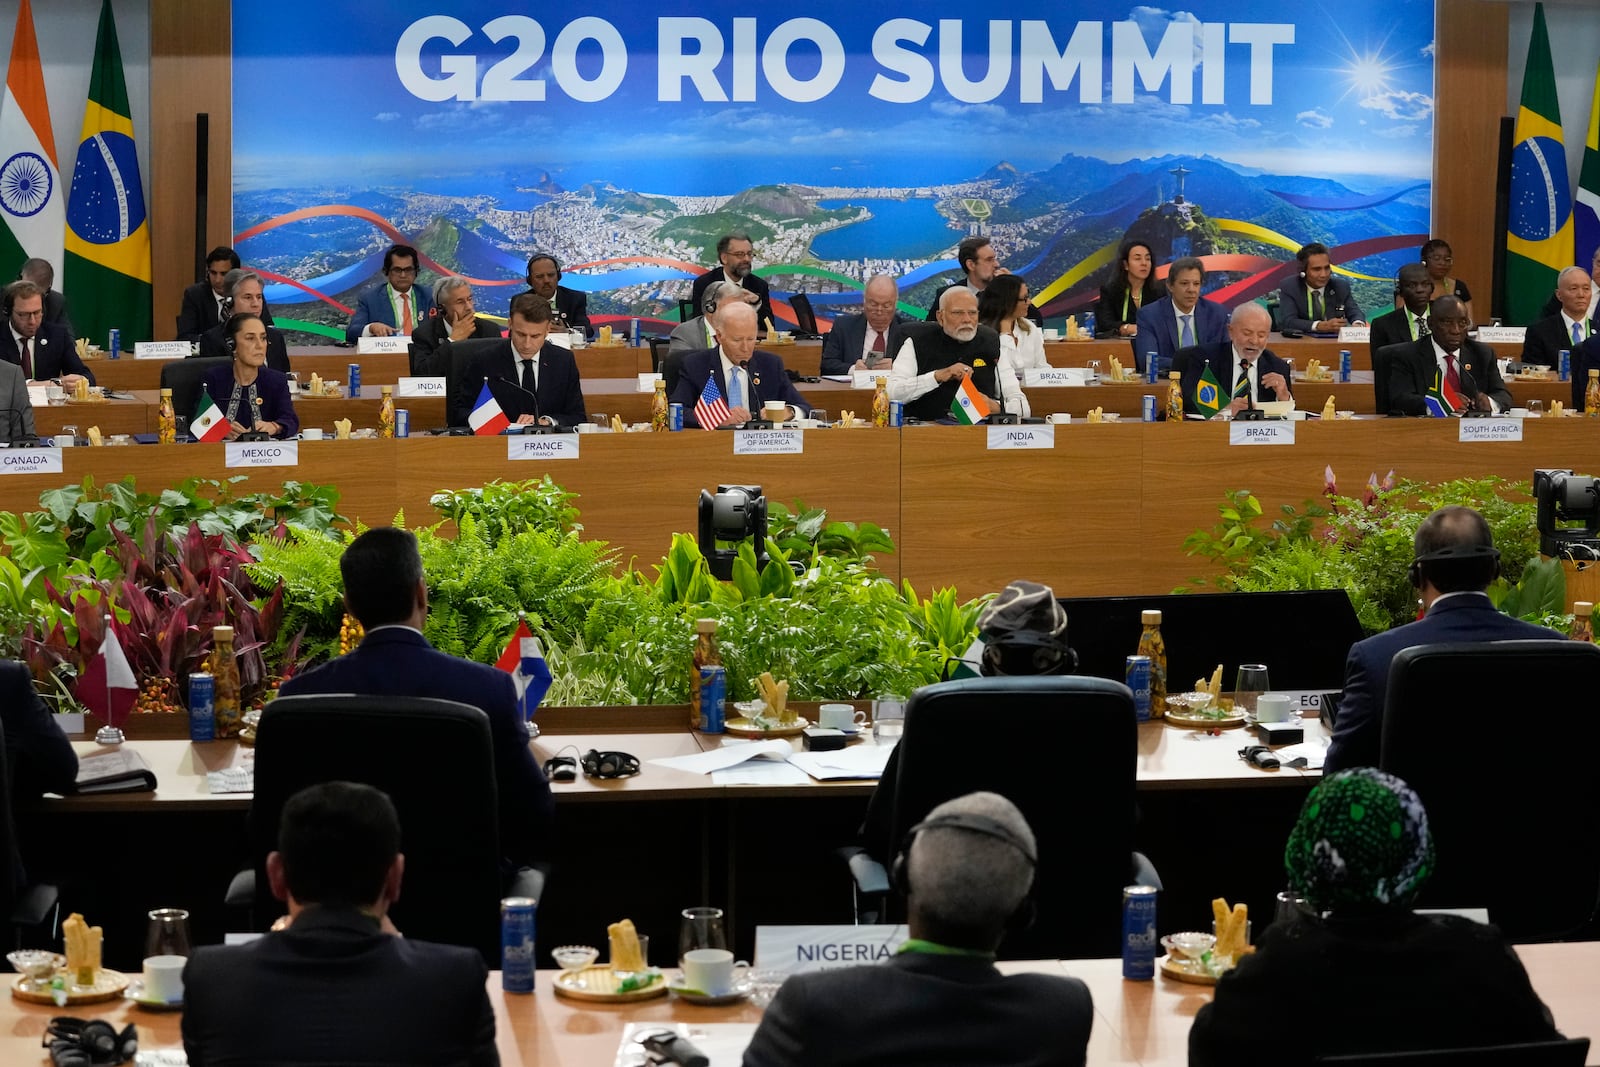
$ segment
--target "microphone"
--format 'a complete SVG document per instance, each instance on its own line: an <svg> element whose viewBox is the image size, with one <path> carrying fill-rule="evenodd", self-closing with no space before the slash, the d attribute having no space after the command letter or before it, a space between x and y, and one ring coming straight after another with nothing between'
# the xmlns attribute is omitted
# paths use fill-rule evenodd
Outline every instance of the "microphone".
<svg viewBox="0 0 1600 1067"><path fill-rule="evenodd" d="M527 389L517 382L502 375L497 377L498 381L531 398L533 402L535 423L521 427L521 432L535 434L556 432L557 427L543 424L537 421L542 418L538 399L535 393Z"/></svg>

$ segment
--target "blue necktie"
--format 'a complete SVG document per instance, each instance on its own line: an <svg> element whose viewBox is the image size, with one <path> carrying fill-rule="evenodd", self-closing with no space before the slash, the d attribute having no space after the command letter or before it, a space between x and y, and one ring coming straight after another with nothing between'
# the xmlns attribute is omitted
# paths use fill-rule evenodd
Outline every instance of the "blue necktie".
<svg viewBox="0 0 1600 1067"><path fill-rule="evenodd" d="M729 407L736 407L747 406L747 398L745 394L743 376L739 367L731 367L729 379Z"/></svg>
<svg viewBox="0 0 1600 1067"><path fill-rule="evenodd" d="M1182 347L1190 347L1195 344L1195 340L1192 325L1192 317L1189 313L1180 316L1182 324L1180 339L1180 343Z"/></svg>
<svg viewBox="0 0 1600 1067"><path fill-rule="evenodd" d="M1574 323L1572 327L1572 337L1574 344L1581 344L1584 340L1582 323Z"/></svg>

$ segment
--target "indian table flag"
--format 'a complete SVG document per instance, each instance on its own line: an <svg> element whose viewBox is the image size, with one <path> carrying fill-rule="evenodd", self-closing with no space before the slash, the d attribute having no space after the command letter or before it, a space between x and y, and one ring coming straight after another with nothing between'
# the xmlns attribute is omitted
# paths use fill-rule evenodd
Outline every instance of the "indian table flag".
<svg viewBox="0 0 1600 1067"><path fill-rule="evenodd" d="M1554 289L1559 271L1573 262L1572 204L1553 67L1542 4L1537 4L1515 130L1506 240L1506 305L1510 323L1527 324L1534 321Z"/></svg>
<svg viewBox="0 0 1600 1067"><path fill-rule="evenodd" d="M1587 267L1600 246L1600 69L1597 69L1595 85L1574 211L1575 262Z"/></svg>
<svg viewBox="0 0 1600 1067"><path fill-rule="evenodd" d="M208 393L203 391L197 410L190 424L190 433L196 440L204 442L216 442L224 439L229 429L228 421Z"/></svg>
<svg viewBox="0 0 1600 1067"><path fill-rule="evenodd" d="M1194 398L1195 406L1204 418L1209 419L1216 415L1220 409L1220 384L1217 380L1209 363L1207 363L1195 390Z"/></svg>
<svg viewBox="0 0 1600 1067"><path fill-rule="evenodd" d="M103 0L82 134L68 198L66 215L64 291L90 297L74 301L73 317L79 333L103 345L109 329L119 328L123 350L131 349L133 342L152 338L150 233L120 52L110 0Z"/></svg>
<svg viewBox="0 0 1600 1067"><path fill-rule="evenodd" d="M60 184L57 156L31 9L30 0L20 1L3 99L0 103L0 268L7 280L29 257L49 260L58 277L61 273L66 196Z"/></svg>
<svg viewBox="0 0 1600 1067"><path fill-rule="evenodd" d="M985 398L973 381L970 374L962 379L956 390L952 400L950 410L956 421L963 425L974 425L987 416L990 410Z"/></svg>

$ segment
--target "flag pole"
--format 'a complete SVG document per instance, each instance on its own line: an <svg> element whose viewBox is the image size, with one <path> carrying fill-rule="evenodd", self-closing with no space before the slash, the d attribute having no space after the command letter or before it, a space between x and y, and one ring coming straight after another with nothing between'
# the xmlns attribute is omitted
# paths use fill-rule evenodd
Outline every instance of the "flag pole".
<svg viewBox="0 0 1600 1067"><path fill-rule="evenodd" d="M95 742L100 745L113 746L122 744L126 740L123 731L109 722L112 709L110 671L108 663L105 673L105 702L107 721L96 733ZM104 616L105 622L105 631L100 652L101 657L105 655L104 647L105 641L111 638L112 615L108 613Z"/></svg>

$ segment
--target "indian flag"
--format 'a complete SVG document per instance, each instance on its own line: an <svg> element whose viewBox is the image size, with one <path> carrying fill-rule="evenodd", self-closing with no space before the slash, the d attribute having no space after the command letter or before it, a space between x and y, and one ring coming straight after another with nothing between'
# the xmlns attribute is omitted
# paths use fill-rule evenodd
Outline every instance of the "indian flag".
<svg viewBox="0 0 1600 1067"><path fill-rule="evenodd" d="M229 428L228 421L208 393L203 391L198 409L190 424L190 432L198 441L213 442L224 440Z"/></svg>
<svg viewBox="0 0 1600 1067"><path fill-rule="evenodd" d="M60 185L57 157L31 8L30 0L20 1L3 99L0 103L0 270L15 272L28 257L50 260L57 277L61 276L66 197Z"/></svg>
<svg viewBox="0 0 1600 1067"><path fill-rule="evenodd" d="M1573 262L1572 202L1554 72L1542 4L1536 6L1515 130L1506 237L1506 301L1509 322L1517 324L1532 323L1555 286L1558 273Z"/></svg>
<svg viewBox="0 0 1600 1067"><path fill-rule="evenodd" d="M1220 409L1220 384L1215 377L1211 365L1207 363L1195 390L1194 403L1199 412L1204 418L1209 419L1216 415Z"/></svg>
<svg viewBox="0 0 1600 1067"><path fill-rule="evenodd" d="M988 403L969 375L962 379L953 396L950 410L957 422L964 425L975 425L989 414Z"/></svg>

